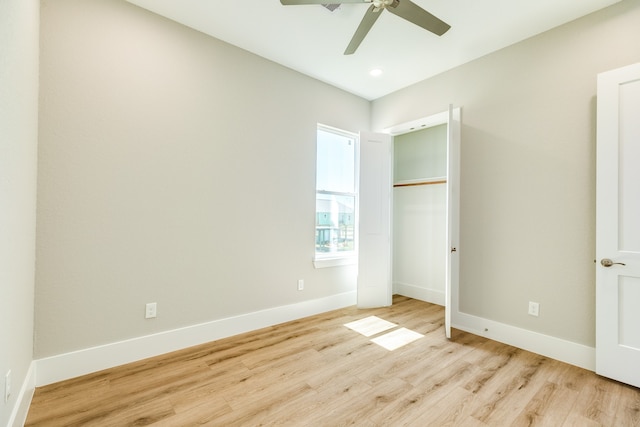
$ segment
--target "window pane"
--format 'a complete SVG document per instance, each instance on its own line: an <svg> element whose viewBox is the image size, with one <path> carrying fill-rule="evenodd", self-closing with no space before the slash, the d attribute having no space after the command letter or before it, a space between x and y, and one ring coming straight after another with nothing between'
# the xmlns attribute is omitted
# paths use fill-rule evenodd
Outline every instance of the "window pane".
<svg viewBox="0 0 640 427"><path fill-rule="evenodd" d="M337 253L350 251L354 251L355 217L355 196L348 196L325 194L317 194L316 201L316 252L323 253Z"/></svg>
<svg viewBox="0 0 640 427"><path fill-rule="evenodd" d="M354 138L318 129L317 138L317 164L316 189L321 190L346 193L355 193L355 142Z"/></svg>

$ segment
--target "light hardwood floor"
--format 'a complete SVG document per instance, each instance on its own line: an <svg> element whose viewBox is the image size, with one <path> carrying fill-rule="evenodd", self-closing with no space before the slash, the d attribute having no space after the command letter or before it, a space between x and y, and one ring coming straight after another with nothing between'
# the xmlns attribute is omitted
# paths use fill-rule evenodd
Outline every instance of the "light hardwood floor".
<svg viewBox="0 0 640 427"><path fill-rule="evenodd" d="M443 336L443 308L397 295L391 308L359 310L354 307L334 311L172 353L36 389L26 426L125 426L142 425L165 426L258 426L262 425L327 426L357 425L362 426L640 426L640 390L598 376L591 372L461 331L455 331L451 342ZM343 324L373 315L420 333L424 337L393 351L386 350Z"/></svg>

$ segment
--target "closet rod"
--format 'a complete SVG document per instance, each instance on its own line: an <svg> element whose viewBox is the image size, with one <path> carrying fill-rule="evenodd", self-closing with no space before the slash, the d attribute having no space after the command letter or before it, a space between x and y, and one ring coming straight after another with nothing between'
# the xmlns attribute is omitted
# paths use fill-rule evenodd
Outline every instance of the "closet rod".
<svg viewBox="0 0 640 427"><path fill-rule="evenodd" d="M399 187L418 186L425 185L442 184L448 182L445 180L439 180L435 181L427 181L408 183L404 183L394 184L393 187Z"/></svg>

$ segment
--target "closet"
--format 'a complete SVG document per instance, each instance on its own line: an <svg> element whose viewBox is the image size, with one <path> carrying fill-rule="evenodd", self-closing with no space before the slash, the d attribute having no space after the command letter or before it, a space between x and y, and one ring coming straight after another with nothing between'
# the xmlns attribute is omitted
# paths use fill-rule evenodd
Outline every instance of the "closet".
<svg viewBox="0 0 640 427"><path fill-rule="evenodd" d="M447 251L447 123L435 126L395 136L393 154L393 271L392 276L394 293L445 306L445 298Z"/></svg>

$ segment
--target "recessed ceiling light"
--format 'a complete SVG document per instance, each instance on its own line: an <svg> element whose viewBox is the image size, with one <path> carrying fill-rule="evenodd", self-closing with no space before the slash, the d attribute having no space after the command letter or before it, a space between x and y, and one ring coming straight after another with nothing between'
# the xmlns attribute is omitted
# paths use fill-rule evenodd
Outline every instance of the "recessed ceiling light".
<svg viewBox="0 0 640 427"><path fill-rule="evenodd" d="M383 73L381 69L377 68L370 70L370 75L374 77L378 77L379 76Z"/></svg>

